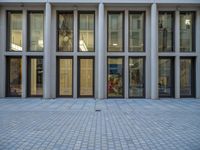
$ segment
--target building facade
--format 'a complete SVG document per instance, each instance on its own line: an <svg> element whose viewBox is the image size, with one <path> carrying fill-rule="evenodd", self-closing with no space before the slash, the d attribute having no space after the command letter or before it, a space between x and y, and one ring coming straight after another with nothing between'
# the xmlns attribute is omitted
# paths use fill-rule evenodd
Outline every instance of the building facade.
<svg viewBox="0 0 200 150"><path fill-rule="evenodd" d="M96 98L100 99L109 98L150 98L154 99L165 98L200 98L200 18L200 1L198 0L96 0L22 0L19 2L16 0L0 0L0 91L0 97L32 97L55 98L59 97L74 98Z"/></svg>

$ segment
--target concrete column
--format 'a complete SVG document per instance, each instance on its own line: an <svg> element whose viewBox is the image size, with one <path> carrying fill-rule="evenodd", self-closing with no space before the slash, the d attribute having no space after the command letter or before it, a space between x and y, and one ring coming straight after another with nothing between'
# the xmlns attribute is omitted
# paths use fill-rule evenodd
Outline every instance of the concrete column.
<svg viewBox="0 0 200 150"><path fill-rule="evenodd" d="M196 14L196 49L197 53L196 62L196 98L200 98L200 82L199 78L200 74L200 41L199 43L200 39L200 29L199 31L200 25L200 9L199 9Z"/></svg>
<svg viewBox="0 0 200 150"><path fill-rule="evenodd" d="M50 66L51 68L50 64L51 50L51 34L50 36L51 30L50 26L51 24L51 4L47 2L46 4L45 13L45 22L44 41L44 66L43 71L44 69L44 76L43 74L44 80L43 79L44 83L44 86L43 84L44 90L43 90L44 92L44 98L51 98L50 83L51 83L50 72Z"/></svg>
<svg viewBox="0 0 200 150"><path fill-rule="evenodd" d="M105 80L104 79L104 63L105 59L104 54L105 49L104 46L104 31L105 33L104 28L104 5L102 2L99 4L98 23L98 79L97 77L98 81L98 98L101 99L105 98L104 89Z"/></svg>
<svg viewBox="0 0 200 150"><path fill-rule="evenodd" d="M157 43L158 39L158 33L157 29L158 31L157 24L157 7L156 3L153 3L151 7L151 98L154 99L158 99L158 41Z"/></svg>
<svg viewBox="0 0 200 150"><path fill-rule="evenodd" d="M179 10L176 10L175 15L175 51L176 55L175 60L175 98L179 99L180 97L180 58L179 54L180 48L180 19Z"/></svg>

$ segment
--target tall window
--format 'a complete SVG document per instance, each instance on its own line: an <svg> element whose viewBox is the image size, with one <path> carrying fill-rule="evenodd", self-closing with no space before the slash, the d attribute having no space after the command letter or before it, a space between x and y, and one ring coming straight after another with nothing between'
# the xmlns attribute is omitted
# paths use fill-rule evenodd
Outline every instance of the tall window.
<svg viewBox="0 0 200 150"><path fill-rule="evenodd" d="M180 93L181 97L195 97L195 60L192 58L181 58L180 61L180 65L181 69L180 67L181 72L180 73Z"/></svg>
<svg viewBox="0 0 200 150"><path fill-rule="evenodd" d="M10 51L22 51L22 12L20 11L8 11L7 14L7 50Z"/></svg>
<svg viewBox="0 0 200 150"><path fill-rule="evenodd" d="M124 29L123 31L124 24L123 26L124 22L124 13L122 12L108 12L108 41L107 40L108 47L108 51L111 52L119 52L124 51L124 46L123 42L124 38Z"/></svg>
<svg viewBox="0 0 200 150"><path fill-rule="evenodd" d="M174 12L159 12L159 20L158 24L159 32L159 52L169 52L174 51L174 23L175 21L174 16Z"/></svg>
<svg viewBox="0 0 200 150"><path fill-rule="evenodd" d="M107 64L107 95L109 97L124 97L124 70L123 65L124 67L124 62L123 57L108 57Z"/></svg>
<svg viewBox="0 0 200 150"><path fill-rule="evenodd" d="M73 59L72 57L68 57L62 56L64 57L58 57L57 62L57 70L58 68L57 73L58 73L57 76L57 95L59 96L72 97L73 93Z"/></svg>
<svg viewBox="0 0 200 150"><path fill-rule="evenodd" d="M22 64L21 57L7 57L7 72L6 76L7 80L6 79L7 83L7 87L6 96L21 96L22 89L21 85L22 87Z"/></svg>
<svg viewBox="0 0 200 150"><path fill-rule="evenodd" d="M87 56L89 57L79 57L78 60L78 89L79 87L78 92L78 97L93 97L94 95L94 57Z"/></svg>
<svg viewBox="0 0 200 150"><path fill-rule="evenodd" d="M195 51L195 12L181 12L180 15L180 51L183 52L190 52Z"/></svg>
<svg viewBox="0 0 200 150"><path fill-rule="evenodd" d="M144 58L136 57L129 57L129 97L144 97L145 93L145 77L144 79L145 75L144 70L145 70L144 65Z"/></svg>
<svg viewBox="0 0 200 150"><path fill-rule="evenodd" d="M168 58L160 57L159 60L159 96L162 97L173 97L174 95L174 62L173 58Z"/></svg>
<svg viewBox="0 0 200 150"><path fill-rule="evenodd" d="M60 51L73 51L73 12L64 12L62 11L57 13L57 50Z"/></svg>
<svg viewBox="0 0 200 150"><path fill-rule="evenodd" d="M78 35L79 47L79 51L84 52L88 52L95 51L95 12L84 12L80 11L78 15Z"/></svg>
<svg viewBox="0 0 200 150"><path fill-rule="evenodd" d="M30 11L29 13L28 11L28 51L43 51L44 47L44 33L43 35L44 29L44 19L43 12L34 11Z"/></svg>
<svg viewBox="0 0 200 150"><path fill-rule="evenodd" d="M129 51L132 52L140 52L144 51L144 35L145 31L144 20L145 13L143 12L130 12L129 15Z"/></svg>
<svg viewBox="0 0 200 150"><path fill-rule="evenodd" d="M28 85L28 96L42 96L43 94L43 61L42 57L29 57L28 60L28 79L27 77Z"/></svg>

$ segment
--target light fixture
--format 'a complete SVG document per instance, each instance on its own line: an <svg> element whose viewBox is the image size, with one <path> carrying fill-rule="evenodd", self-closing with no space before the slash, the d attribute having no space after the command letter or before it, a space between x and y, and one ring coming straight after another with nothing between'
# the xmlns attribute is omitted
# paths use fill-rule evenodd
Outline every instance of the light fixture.
<svg viewBox="0 0 200 150"><path fill-rule="evenodd" d="M190 19L186 19L185 22L186 25L190 25L191 24Z"/></svg>

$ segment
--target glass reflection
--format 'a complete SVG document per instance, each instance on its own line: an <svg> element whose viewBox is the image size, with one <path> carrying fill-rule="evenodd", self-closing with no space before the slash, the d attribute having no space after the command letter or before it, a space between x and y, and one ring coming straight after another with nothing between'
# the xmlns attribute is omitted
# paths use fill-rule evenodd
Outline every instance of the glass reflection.
<svg viewBox="0 0 200 150"><path fill-rule="evenodd" d="M44 29L44 22L43 13L39 12L29 12L29 37L30 35L29 40L29 51L43 51L44 45L43 35Z"/></svg>
<svg viewBox="0 0 200 150"><path fill-rule="evenodd" d="M194 48L193 34L195 34L194 31L194 23L195 25L194 19L195 13L193 12L181 12L180 15L180 51L183 52L188 52L195 51Z"/></svg>
<svg viewBox="0 0 200 150"><path fill-rule="evenodd" d="M79 51L87 52L88 51L93 51L95 50L94 45L94 33L95 17L94 19L95 15L93 11L92 13L80 13L79 16Z"/></svg>
<svg viewBox="0 0 200 150"><path fill-rule="evenodd" d="M194 63L193 59L182 58L180 61L181 68L179 69L181 69L180 76L180 95L184 97L185 96L193 96L194 94L194 82L195 78L194 73Z"/></svg>
<svg viewBox="0 0 200 150"><path fill-rule="evenodd" d="M41 96L43 93L43 59L41 58L30 58L28 64L29 62L29 66L28 69L30 69L29 72L29 81L28 79L29 83L30 87L29 86L30 90L30 96Z"/></svg>
<svg viewBox="0 0 200 150"><path fill-rule="evenodd" d="M63 59L59 59L59 86L59 95L62 96L72 96L72 90L73 92L72 88L73 78L72 72L73 62L72 58L61 58Z"/></svg>
<svg viewBox="0 0 200 150"><path fill-rule="evenodd" d="M144 51L144 12L131 12L133 13L129 14L129 51L134 51L132 52L136 51L134 52L140 51L138 52Z"/></svg>
<svg viewBox="0 0 200 150"><path fill-rule="evenodd" d="M22 68L22 63L21 58L8 58L8 62L7 60L8 66L7 65L8 72L7 76L8 78L8 82L7 80L8 84L8 96L21 96L22 89L21 85L22 87L22 70L21 66Z"/></svg>
<svg viewBox="0 0 200 150"><path fill-rule="evenodd" d="M173 59L169 58L160 58L159 61L159 96L162 97L172 97L173 95L174 83L173 83L174 78L173 73L174 75L173 64Z"/></svg>
<svg viewBox="0 0 200 150"><path fill-rule="evenodd" d="M110 12L108 15L108 51L123 51L123 38L124 40L123 35L123 12L118 12L120 13L114 12Z"/></svg>
<svg viewBox="0 0 200 150"><path fill-rule="evenodd" d="M107 86L108 90L107 88L107 93L108 97L123 97L123 58L108 58L108 75L107 80L108 80Z"/></svg>
<svg viewBox="0 0 200 150"><path fill-rule="evenodd" d="M59 21L58 28L58 38L59 36L58 43L58 51L73 51L73 13L68 12L66 13L59 13L58 16Z"/></svg>
<svg viewBox="0 0 200 150"><path fill-rule="evenodd" d="M79 74L80 79L79 84L79 96L93 96L94 92L93 94L93 85L94 80L93 73L94 59L92 58L80 58L79 63L79 68L80 66L79 71L80 71Z"/></svg>
<svg viewBox="0 0 200 150"><path fill-rule="evenodd" d="M144 95L144 59L142 58L129 58L129 96L132 97L143 97Z"/></svg>
<svg viewBox="0 0 200 150"><path fill-rule="evenodd" d="M160 12L159 15L159 26L158 24L159 28L159 51L162 52L169 52L174 50L173 40L174 32L173 33L174 27L174 13L172 12Z"/></svg>
<svg viewBox="0 0 200 150"><path fill-rule="evenodd" d="M8 12L8 31L9 35L8 40L8 49L6 50L15 51L22 51L22 12Z"/></svg>

